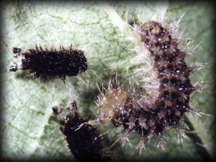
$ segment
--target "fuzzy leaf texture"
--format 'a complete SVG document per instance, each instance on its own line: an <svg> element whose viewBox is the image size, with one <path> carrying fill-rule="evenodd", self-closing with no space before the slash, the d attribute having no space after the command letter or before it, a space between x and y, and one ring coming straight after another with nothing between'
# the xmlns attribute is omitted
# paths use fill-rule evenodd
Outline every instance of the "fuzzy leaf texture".
<svg viewBox="0 0 216 162"><path fill-rule="evenodd" d="M132 50L136 47L136 42L129 38L133 37L132 30L128 25L135 23L143 23L150 20L159 20L165 24L174 23L179 28L176 34L183 33L182 38L191 39L193 45L198 45L197 48L192 50L193 56L186 56L186 61L189 66L195 63L206 63L202 70L194 73L190 76L193 83L201 82L201 92L194 92L191 96L191 103L193 108L204 113L213 114L213 94L212 90L213 84L212 70L213 62L213 45L211 36L213 31L213 10L210 4L199 2L188 3L188 2L175 3L167 2L132 2L107 3L91 2L87 3L79 2L33 2L29 3L16 1L18 2L5 4L2 8L3 10L3 34L4 38L1 42L3 49L3 59L4 63L3 74L3 107L1 107L3 113L2 130L2 153L5 158L15 159L74 159L67 147L64 138L59 129L59 125L51 110L53 103L66 104L69 99L74 99L77 101L79 112L88 117L94 119L96 115L97 108L95 102L98 93L98 85L106 84L117 73L117 79L126 86L130 84L139 85L146 85L141 79L149 77L137 71L149 63L144 59L137 59L138 53ZM24 50L35 47L37 45L49 48L58 48L62 46L66 48L71 45L75 48L85 51L89 66L87 71L75 77L66 77L65 82L60 79L55 79L46 81L39 79L29 79L16 74L8 72L8 67L13 60L12 51L12 47L18 47ZM164 150L157 148L155 142L150 142L141 154L135 149L136 146L119 146L114 149L112 155L114 159L133 159L137 160L146 159L172 159L176 158L185 159L202 159L213 154L212 141L213 135L212 115L197 117L188 113L186 117L193 128L193 132L197 138L193 136L186 136L182 142L177 142L179 141L174 130L168 131L165 135L166 144ZM111 140L115 139L119 130L114 130L112 124L108 124L103 126L99 126L102 131L109 130L108 137ZM185 49L185 41L180 41L182 49ZM198 153L199 149L200 146L205 153ZM138 139L135 134L131 139L135 141ZM181 21L177 24L178 20L182 17Z"/></svg>

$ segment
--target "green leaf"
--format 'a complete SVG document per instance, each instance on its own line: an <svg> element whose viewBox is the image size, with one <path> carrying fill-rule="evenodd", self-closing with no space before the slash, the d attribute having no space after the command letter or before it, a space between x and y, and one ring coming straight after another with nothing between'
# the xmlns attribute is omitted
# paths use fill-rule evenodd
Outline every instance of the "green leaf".
<svg viewBox="0 0 216 162"><path fill-rule="evenodd" d="M80 2L56 3L33 3L23 2L21 3L7 4L3 9L4 28L3 33L4 39L2 40L4 65L3 72L4 97L2 130L3 134L2 147L3 155L7 158L18 158L22 159L37 158L57 159L56 158L74 159L68 150L64 137L60 132L58 123L52 113L51 107L56 102L60 104L66 104L68 100L74 99L78 102L78 106L80 113L93 119L95 118L97 109L95 103L96 98L99 92L97 87L105 84L117 74L118 80L126 86L131 84L138 85L146 85L142 81L142 77L148 77L148 74L136 73L134 72L149 63L145 60L138 59L140 54L132 50L138 45L135 39L133 30L129 24L142 23L151 20L159 20L165 24L176 23L182 17L178 25L179 29L178 32L183 32L184 37L190 38L194 45L200 44L197 49L193 50L193 55L187 57L187 63L192 64L196 62L207 63L202 71L196 72L191 76L193 83L198 82L205 82L200 86L205 87L200 93L196 92L192 95L191 102L196 110L209 114L213 114L213 94L212 90L214 85L212 76L213 56L212 30L213 16L213 10L209 4L200 2L188 3L184 2L180 3L162 2L138 2L100 3L94 2L84 3ZM49 48L69 47L71 45L75 48L85 51L89 66L88 71L75 77L67 77L64 83L61 79L46 81L38 79L27 79L17 74L8 72L8 66L13 60L11 51L13 47L18 47L24 50L35 47L35 45L40 45ZM194 134L199 138L198 142L194 136L189 136L181 143L179 143L175 133L171 129L166 135L167 144L164 151L157 147L152 141L146 148L140 155L135 147L121 146L114 150L114 158L134 159L151 158L159 159L164 158L201 159L206 157L201 153L197 154L198 148L201 146L207 155L213 154L212 145L213 132L212 117L203 116L199 118L190 116L187 116L188 121L193 127ZM117 130L113 129L113 125L100 126L102 130L114 130L109 135L109 139L116 139ZM186 46L183 40L182 47ZM137 140L136 136L130 138Z"/></svg>

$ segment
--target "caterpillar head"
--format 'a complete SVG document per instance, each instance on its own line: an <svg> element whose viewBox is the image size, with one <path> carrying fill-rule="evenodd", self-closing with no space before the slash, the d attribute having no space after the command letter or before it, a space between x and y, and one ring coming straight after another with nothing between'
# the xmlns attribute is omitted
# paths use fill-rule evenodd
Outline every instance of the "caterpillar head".
<svg viewBox="0 0 216 162"><path fill-rule="evenodd" d="M77 110L77 106L75 101L71 101L73 102L70 102L66 108L61 108L60 106L56 106L56 105L52 107L53 112L57 117L61 125L62 123L62 125L65 124L70 118L74 118L76 116Z"/></svg>
<svg viewBox="0 0 216 162"><path fill-rule="evenodd" d="M109 87L104 93L99 96L97 102L96 101L98 108L99 106L98 115L98 119L100 123L106 123L110 121L115 117L116 113L120 110L124 108L124 104L125 104L128 97L127 92L123 90L123 89L122 85L118 85L114 87Z"/></svg>

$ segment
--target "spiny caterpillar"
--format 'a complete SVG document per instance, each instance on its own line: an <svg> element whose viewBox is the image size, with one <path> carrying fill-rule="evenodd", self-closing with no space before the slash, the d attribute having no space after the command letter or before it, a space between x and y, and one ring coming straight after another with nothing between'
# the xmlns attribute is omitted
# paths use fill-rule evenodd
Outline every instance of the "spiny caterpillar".
<svg viewBox="0 0 216 162"><path fill-rule="evenodd" d="M58 106L53 106L52 108L54 113L57 117L61 126L60 125L60 129L65 136L66 136L66 140L69 148L77 160L81 161L86 160L106 160L110 159L109 157L104 150L105 146L102 135L100 134L99 130L91 125L85 125L81 128L78 131L77 129L80 124L86 121L83 117L81 117L77 110L76 101L72 101L65 109L61 108Z"/></svg>
<svg viewBox="0 0 216 162"><path fill-rule="evenodd" d="M29 71L30 75L38 77L40 76L45 77L61 77L65 78L65 76L75 76L78 74L87 70L87 60L84 55L84 52L80 50L69 48L71 49L66 49L60 46L60 50L52 49L50 50L35 46L37 47L34 49L29 49L29 50L25 52L21 52L21 48L13 48L14 57L17 57L17 62L11 65L9 69L10 71L27 70Z"/></svg>
<svg viewBox="0 0 216 162"><path fill-rule="evenodd" d="M102 124L111 121L115 127L123 126L123 132L126 136L133 131L137 132L140 136L142 148L144 148L145 143L148 141L148 137L154 135L160 137L165 129L169 127L178 127L185 112L192 112L193 110L189 107L190 95L196 88L191 83L189 76L193 69L187 66L184 60L186 53L182 51L178 48L178 43L176 39L172 38L171 33L158 22L150 21L139 26L139 34L144 46L149 52L149 56L153 61L153 67L156 74L156 78L159 82L158 96L152 97L135 96L124 90L123 86L119 84L107 89L103 94L99 95L97 103L99 110L98 116L96 120L91 120L86 123L91 124L100 123Z"/></svg>

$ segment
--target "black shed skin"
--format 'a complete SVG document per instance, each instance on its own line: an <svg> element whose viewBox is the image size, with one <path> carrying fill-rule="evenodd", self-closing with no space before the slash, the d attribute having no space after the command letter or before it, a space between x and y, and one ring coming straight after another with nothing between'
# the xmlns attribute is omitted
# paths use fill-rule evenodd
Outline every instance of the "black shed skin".
<svg viewBox="0 0 216 162"><path fill-rule="evenodd" d="M68 145L68 147L76 159L79 161L93 160L106 161L110 159L108 155L104 152L105 144L104 140L101 135L99 130L93 126L88 124L84 124L84 125L80 127L81 124L86 122L88 120L86 120L82 117L80 115L76 110L76 104L72 103L73 107L69 107L65 109L61 109L58 113L58 107L53 107L53 110L57 117L61 116L60 123L60 129L65 136L66 136L66 140Z"/></svg>
<svg viewBox="0 0 216 162"><path fill-rule="evenodd" d="M49 50L48 49L44 49L41 47L37 47L34 49L29 49L28 51L20 53L17 57L22 57L21 62L21 67L13 66L13 68L10 68L10 71L25 70L29 70L30 74L32 74L35 76L40 77L38 76L47 77L57 77L74 76L78 75L78 74L87 70L87 60L85 56L83 51L71 48L67 49L60 47L60 50L53 49ZM17 50L14 50L15 48L13 50L14 53L17 53Z"/></svg>

